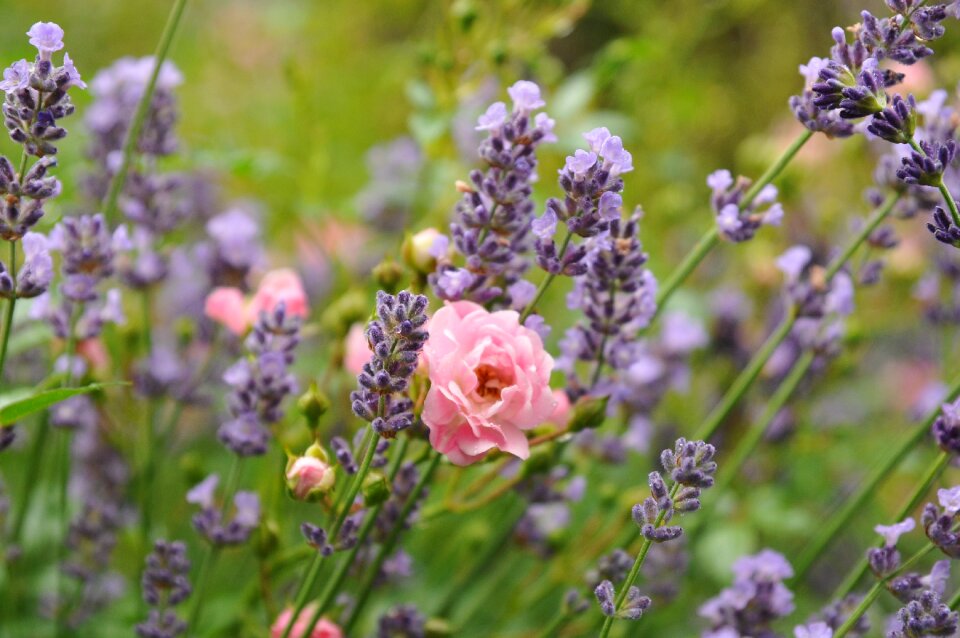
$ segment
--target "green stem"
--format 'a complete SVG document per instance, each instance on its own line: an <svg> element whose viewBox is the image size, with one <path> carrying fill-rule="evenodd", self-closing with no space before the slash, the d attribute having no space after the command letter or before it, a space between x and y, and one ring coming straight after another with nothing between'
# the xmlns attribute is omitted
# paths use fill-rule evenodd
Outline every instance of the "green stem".
<svg viewBox="0 0 960 638"><path fill-rule="evenodd" d="M157 415L159 407L156 398L150 398L144 418L144 434L143 438L144 450L144 459L140 479L141 497L140 501L141 507L141 545L144 556L149 552L149 545L152 522L152 484L155 471L154 452L157 442ZM142 344L142 354L145 358L150 356L152 348L151 323L151 297L149 289L145 289L141 294L142 324L141 328Z"/></svg>
<svg viewBox="0 0 960 638"><path fill-rule="evenodd" d="M185 635L189 636L194 635L191 630L196 626L199 620L209 575L219 555L219 548L213 545L209 545L201 562L199 570L194 580L195 586L192 596L193 600L193 606L189 617Z"/></svg>
<svg viewBox="0 0 960 638"><path fill-rule="evenodd" d="M71 458L70 451L71 433L69 429L62 429L58 434L59 459L58 468L59 472L57 502L59 521L59 527L65 534L69 524L69 505L67 497ZM58 568L56 585L57 603L54 614L55 630L55 635L59 637L65 635L67 619L65 605L66 597L65 590L66 578L63 569ZM66 542L58 543L58 566L62 565L66 554Z"/></svg>
<svg viewBox="0 0 960 638"><path fill-rule="evenodd" d="M408 520L422 493L440 462L442 456L437 452L432 450L430 459L420 478L407 498L397 520L401 522L393 527L390 534L381 546L375 559L367 571L364 579L357 593L355 603L350 615L343 627L344 635L351 635L356 624L373 588L374 582L379 575L381 567L387 558L392 554L401 533L405 527L402 522ZM303 635L309 635L313 629L313 625L309 625Z"/></svg>
<svg viewBox="0 0 960 638"><path fill-rule="evenodd" d="M20 496L16 505L16 511L14 515L10 535L8 541L9 545L18 545L31 500L31 495L36 487L45 445L50 429L48 411L44 411L40 419L39 426L30 449L25 479L20 492Z"/></svg>
<svg viewBox="0 0 960 638"><path fill-rule="evenodd" d="M928 542L926 546L908 559L894 572L877 581L846 620L833 635L833 638L843 638L858 623L860 619L882 592L887 582L897 575L901 573L933 550L936 546Z"/></svg>
<svg viewBox="0 0 960 638"><path fill-rule="evenodd" d="M15 306L16 304L16 279L17 275L16 256L16 242L12 240L8 242L9 244L9 262L8 269L13 283L12 296L7 300L5 318L3 329L2 337L0 337L0 383L2 383L4 369L8 348L9 340L12 333Z"/></svg>
<svg viewBox="0 0 960 638"><path fill-rule="evenodd" d="M924 479L898 513L893 517L893 521L901 521L914 510L949 464L951 456L945 452L941 452L934 463L930 466ZM869 565L865 555L838 588L831 598L833 600L841 600L851 593L859 581L868 571Z"/></svg>
<svg viewBox="0 0 960 638"><path fill-rule="evenodd" d="M538 638L555 638L559 634L559 630L564 626L571 617L570 611L562 610L548 625L542 632L538 634Z"/></svg>
<svg viewBox="0 0 960 638"><path fill-rule="evenodd" d="M138 104L131 124L125 135L120 166L112 178L103 207L104 215L109 222L116 212L117 201L124 184L132 156L147 116L160 72L179 24L186 4L186 0L174 0L159 42L154 54L154 65L148 82Z"/></svg>
<svg viewBox="0 0 960 638"><path fill-rule="evenodd" d="M636 580L639 574L646 557L652 545L650 540L645 539L641 547L636 559L627 576L620 586L620 590L616 596L614 609L615 613L619 612L627 596L629 590ZM600 634L600 638L607 638L611 629L614 620L616 616L606 616ZM661 510L659 513L655 522L655 527L659 528L664 521L666 510ZM675 483L671 489L670 496L671 502L676 496L680 487L680 483Z"/></svg>
<svg viewBox="0 0 960 638"><path fill-rule="evenodd" d="M557 275L549 272L536 291L534 296L522 312L519 318L519 323L523 324L535 308L537 304L545 292ZM573 236L572 232L568 230L559 250L557 257L558 262L562 260L569 246Z"/></svg>
<svg viewBox="0 0 960 638"><path fill-rule="evenodd" d="M915 447L927 437L933 422L940 413L939 405L899 444L890 456L877 466L852 497L823 525L818 527L818 531L795 562L795 579L799 580L803 578L821 554L873 494L880 485ZM960 393L960 376L951 383L946 399L953 402Z"/></svg>
<svg viewBox="0 0 960 638"><path fill-rule="evenodd" d="M956 610L959 605L960 607L960 590L958 590L950 600L947 604L951 610Z"/></svg>
<svg viewBox="0 0 960 638"><path fill-rule="evenodd" d="M655 312L650 322L652 324L666 306L672 296L706 257L720 242L720 235L715 223L701 238L676 269L674 269L666 280L660 287L657 294Z"/></svg>
<svg viewBox="0 0 960 638"><path fill-rule="evenodd" d="M794 365L789 374L783 381L771 397L761 417L739 442L729 458L722 464L722 472L715 489L715 495L724 493L738 475L740 470L756 449L762 440L770 424L787 402L810 368L815 357L814 352L806 351Z"/></svg>
<svg viewBox="0 0 960 638"><path fill-rule="evenodd" d="M354 501L362 486L363 481L368 473L376 451L377 443L377 436L372 427L368 425L368 430L364 439L366 450L360 468L346 493L342 506L328 536L331 543L335 543L343 524L350 512ZM308 603L310 591L313 589L323 561L323 554L317 551L307 573L301 583L295 603L294 610L281 638L289 638L296 620ZM382 414L384 409L382 397L377 414ZM305 635L309 635L313 627L305 632Z"/></svg>
<svg viewBox="0 0 960 638"><path fill-rule="evenodd" d="M902 196L900 193L893 193L888 196L867 220L863 227L845 247L841 253L827 265L825 276L828 283L835 276L861 245L892 212L895 206Z"/></svg>
<svg viewBox="0 0 960 638"><path fill-rule="evenodd" d="M788 336L796 320L796 309L791 307L787 315L777 328L767 339L761 348L752 358L745 369L739 374L723 397L718 405L714 407L692 437L698 440L708 440L715 432L751 386L777 348Z"/></svg>

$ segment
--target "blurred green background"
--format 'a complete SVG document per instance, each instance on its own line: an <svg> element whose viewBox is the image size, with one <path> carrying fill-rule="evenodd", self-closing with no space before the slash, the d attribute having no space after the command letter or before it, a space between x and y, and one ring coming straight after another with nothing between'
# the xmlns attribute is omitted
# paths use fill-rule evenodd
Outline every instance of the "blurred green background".
<svg viewBox="0 0 960 638"><path fill-rule="evenodd" d="M418 2L402 0L191 0L170 56L186 77L180 90L182 152L171 164L214 170L226 201L245 198L261 203L275 265L293 265L289 250L303 230L337 219L348 227L358 220L357 194L370 180L364 157L372 146L406 134L414 137L428 160L417 185L412 227L445 226L458 195L452 185L474 165L458 148L453 134L458 114L477 111L517 79L532 78L542 85L561 141L542 150L538 201L556 193L555 171L589 129L603 124L622 136L637 169L625 177L624 203L645 208L643 236L655 274L663 278L713 220L704 177L717 167L756 177L799 132L786 103L803 85L796 67L814 55L827 55L830 27L855 22L861 9L884 10L881 0L718 0L490 1ZM736 502L727 503L694 548L693 578L680 602L649 616L646 635L688 637L697 633L694 607L729 582L729 564L738 555L767 545L794 554L831 505L907 425L904 409L916 392L906 380L937 376L947 337L923 326L909 291L936 248L918 221L902 228L906 237L882 286L860 295L852 346L798 410L800 430L790 448L772 448L759 457ZM863 139L831 142L816 138L779 181L788 215L783 231L766 229L750 245L720 248L675 302L701 318L708 314L707 293L726 283L744 286L755 299L748 338L759 344L764 326L763 304L780 285L772 259L790 244L804 240L822 249L843 238L853 217L867 212L860 193L872 182L873 158ZM519 552L507 569L492 566L485 592L470 588L472 618L457 635L485 636L507 616L509 628L494 635L528 635L554 613L564 586L579 583L586 564L575 548L583 535L601 530L641 497L652 460L632 458L626 467L591 474L591 496L579 505L550 572L538 558ZM86 80L120 56L152 54L171 3L158 0L2 0L0 59L12 61L30 54L24 33L36 20L55 21L65 28L67 49ZM446 519L411 537L414 556L435 555L418 573L415 585L385 598L422 602L427 609L484 540L500 506L472 517ZM730 372L722 363L697 360L689 396L671 396L657 414L658 440L677 430L687 433L722 393ZM951 89L960 75L959 30L951 23L932 63L911 77L921 98L936 85ZM895 508L911 485L894 482L837 551L838 564L847 565L871 539L868 529ZM75 179L83 170L84 135L76 117L61 160L67 188L57 205L69 212ZM240 603L225 579L210 614L230 617ZM373 261L401 238L387 233L360 245ZM769 392L762 387L734 421L734 437ZM933 452L925 448L902 471L916 473ZM804 613L823 600L806 594L799 602ZM818 577L831 584L839 576L828 568ZM564 291L558 286L550 295L559 309ZM90 636L114 635L108 622ZM80 117L89 97L76 97Z"/></svg>

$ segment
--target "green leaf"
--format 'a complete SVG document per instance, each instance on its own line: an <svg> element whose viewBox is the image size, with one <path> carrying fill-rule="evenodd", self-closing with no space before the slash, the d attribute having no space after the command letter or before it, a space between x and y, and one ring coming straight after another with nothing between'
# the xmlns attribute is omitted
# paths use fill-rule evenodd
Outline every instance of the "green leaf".
<svg viewBox="0 0 960 638"><path fill-rule="evenodd" d="M31 389L16 389L0 396L0 425L8 425L69 398L78 395L93 392L114 385L123 385L119 383L100 384L96 383L85 386L73 388L61 388L36 392Z"/></svg>

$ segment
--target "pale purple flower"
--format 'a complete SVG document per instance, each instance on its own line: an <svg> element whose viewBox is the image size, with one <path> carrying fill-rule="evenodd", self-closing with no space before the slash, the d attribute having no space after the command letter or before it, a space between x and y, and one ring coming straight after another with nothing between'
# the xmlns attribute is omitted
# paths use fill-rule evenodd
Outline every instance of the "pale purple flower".
<svg viewBox="0 0 960 638"><path fill-rule="evenodd" d="M508 116L508 112L506 106L503 102L495 102L489 106L487 110L478 119L476 130L493 130L502 126L505 122Z"/></svg>
<svg viewBox="0 0 960 638"><path fill-rule="evenodd" d="M596 164L597 158L597 154L593 152L588 152L581 149L577 149L573 156L567 156L565 164L565 169L577 175L584 175Z"/></svg>
<svg viewBox="0 0 960 638"><path fill-rule="evenodd" d="M792 567L782 554L769 549L765 549L754 555L739 558L732 566L732 570L736 579L740 580L753 579L764 581L777 581L792 578L794 574Z"/></svg>
<svg viewBox="0 0 960 638"><path fill-rule="evenodd" d="M843 316L848 316L854 312L854 288L852 280L846 273L840 272L835 275L831 282L831 287L825 298L824 310L829 313L834 313Z"/></svg>
<svg viewBox="0 0 960 638"><path fill-rule="evenodd" d="M909 517L900 522L889 526L879 525L875 526L874 531L878 534L882 536L887 547L894 547L902 534L912 531L916 525L915 520Z"/></svg>
<svg viewBox="0 0 960 638"><path fill-rule="evenodd" d="M452 268L443 271L438 274L436 285L438 289L443 291L445 298L456 299L461 297L467 290L474 281L474 276L470 271L463 268Z"/></svg>
<svg viewBox="0 0 960 638"><path fill-rule="evenodd" d="M555 234L557 226L558 220L554 211L548 208L541 217L534 219L531 224L531 229L534 234L541 239L548 240Z"/></svg>
<svg viewBox="0 0 960 638"><path fill-rule="evenodd" d="M804 269L810 262L812 258L812 252L810 248L804 245L795 245L785 251L781 256L776 259L776 265L784 274L789 283L798 282Z"/></svg>
<svg viewBox="0 0 960 638"><path fill-rule="evenodd" d="M939 489L937 493L939 503L949 515L953 515L960 511L960 486L956 486L948 489Z"/></svg>
<svg viewBox="0 0 960 638"><path fill-rule="evenodd" d="M795 638L833 638L833 630L825 623L821 622L817 622L807 625L797 626L794 630Z"/></svg>
<svg viewBox="0 0 960 638"><path fill-rule="evenodd" d="M12 93L21 89L26 88L29 84L31 69L30 65L25 59L21 59L3 71L3 80L0 84L0 89L7 93Z"/></svg>
<svg viewBox="0 0 960 638"><path fill-rule="evenodd" d="M928 575L921 577L920 581L926 588L934 591L939 595L943 595L950 577L951 567L951 561L947 559L936 561Z"/></svg>
<svg viewBox="0 0 960 638"><path fill-rule="evenodd" d="M508 287L508 292L512 300L512 306L521 312L533 299L536 293L537 287L531 282L525 279L521 279Z"/></svg>
<svg viewBox="0 0 960 638"><path fill-rule="evenodd" d="M734 181L729 170L723 169L719 169L708 175L706 182L714 193L723 193L733 185Z"/></svg>
<svg viewBox="0 0 960 638"><path fill-rule="evenodd" d="M607 191L600 196L598 203L598 211L601 217L611 220L619 217L621 208L623 203L622 196L618 193Z"/></svg>
<svg viewBox="0 0 960 638"><path fill-rule="evenodd" d="M208 509L214 507L215 503L215 495L219 480L218 474L211 474L202 481L189 490L186 496L187 503L195 504L204 509Z"/></svg>
<svg viewBox="0 0 960 638"><path fill-rule="evenodd" d="M126 323L126 318L124 313L122 304L121 293L119 289L114 288L107 291L105 298L105 302L99 313L99 317L102 322L109 322L118 325L122 325Z"/></svg>
<svg viewBox="0 0 960 638"><path fill-rule="evenodd" d="M709 338L701 323L685 313L677 311L671 311L664 316L660 337L661 346L671 354L684 355L707 345Z"/></svg>
<svg viewBox="0 0 960 638"><path fill-rule="evenodd" d="M542 316L537 314L530 314L524 322L525 327L532 330L540 336L542 341L546 341L550 334L552 329L551 326L547 324Z"/></svg>
<svg viewBox="0 0 960 638"><path fill-rule="evenodd" d="M245 528L254 528L259 524L260 514L260 502L257 494L249 491L238 491L234 497L234 503L236 510L234 522Z"/></svg>
<svg viewBox="0 0 960 638"><path fill-rule="evenodd" d="M557 137L554 132L555 120L551 118L545 113L541 112L536 115L534 121L535 126L542 132L543 136L541 141L545 143L552 143L557 141Z"/></svg>
<svg viewBox="0 0 960 638"><path fill-rule="evenodd" d="M812 57L807 64L803 64L799 65L799 72L805 79L805 85L808 89L815 83L819 81L820 71L828 65L830 61L829 59L817 57Z"/></svg>
<svg viewBox="0 0 960 638"><path fill-rule="evenodd" d="M633 170L632 155L624 149L622 141L619 136L612 136L604 141L599 154L604 160L604 166L609 169L612 175L616 175L632 171Z"/></svg>
<svg viewBox="0 0 960 638"><path fill-rule="evenodd" d="M17 281L17 294L21 297L35 297L47 290L53 278L53 261L48 249L46 236L38 233L29 232L21 239L24 253L24 262Z"/></svg>
<svg viewBox="0 0 960 638"><path fill-rule="evenodd" d="M60 50L64 47L63 39L64 33L63 29L58 25L52 22L36 22L26 34L30 36L29 43L37 48L40 54L41 59L49 60L53 52Z"/></svg>
<svg viewBox="0 0 960 638"><path fill-rule="evenodd" d="M591 151L598 153L600 152L603 145L611 136L610 131L605 127L600 127L583 134L583 136L587 141L590 147Z"/></svg>
<svg viewBox="0 0 960 638"><path fill-rule="evenodd" d="M546 104L541 98L541 94L539 86L533 82L524 80L519 80L506 90L513 101L515 109L518 111L528 112L542 107Z"/></svg>
<svg viewBox="0 0 960 638"><path fill-rule="evenodd" d="M447 255L449 250L450 240L446 235L438 234L434 239L427 251L430 256L436 259L440 259Z"/></svg>
<svg viewBox="0 0 960 638"><path fill-rule="evenodd" d="M739 208L734 204L726 204L717 215L716 220L720 230L729 235L735 234L741 229L743 225L739 217Z"/></svg>
<svg viewBox="0 0 960 638"><path fill-rule="evenodd" d="M65 52L62 67L68 75L68 81L66 86L75 86L81 89L87 89L87 84L82 79L80 75L68 53Z"/></svg>

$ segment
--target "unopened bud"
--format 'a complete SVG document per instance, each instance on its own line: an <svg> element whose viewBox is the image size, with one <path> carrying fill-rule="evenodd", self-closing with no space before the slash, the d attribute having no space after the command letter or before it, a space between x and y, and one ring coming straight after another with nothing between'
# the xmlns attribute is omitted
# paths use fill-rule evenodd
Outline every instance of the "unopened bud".
<svg viewBox="0 0 960 638"><path fill-rule="evenodd" d="M384 503L390 496L391 492L390 487L385 476L378 472L371 472L364 480L362 487L362 491L364 503L367 507L371 507Z"/></svg>
<svg viewBox="0 0 960 638"><path fill-rule="evenodd" d="M327 454L319 444L313 443L301 457L289 456L285 474L288 491L293 498L304 501L314 501L331 491L334 485L336 476L334 467L329 464Z"/></svg>
<svg viewBox="0 0 960 638"><path fill-rule="evenodd" d="M405 238L401 251L405 263L413 270L424 275L434 272L436 268L438 257L447 252L448 238L434 228L427 228Z"/></svg>
<svg viewBox="0 0 960 638"><path fill-rule="evenodd" d="M583 397L574 404L569 423L568 429L573 432L596 428L603 424L606 418L607 408L609 397Z"/></svg>
<svg viewBox="0 0 960 638"><path fill-rule="evenodd" d="M391 259L387 258L373 268L372 275L377 284L387 293L392 294L398 291L404 279L404 269L401 264Z"/></svg>
<svg viewBox="0 0 960 638"><path fill-rule="evenodd" d="M309 428L314 431L318 426L320 418L330 409L330 401L325 394L319 391L316 383L312 382L309 388L299 399L297 405L299 410L306 420Z"/></svg>

